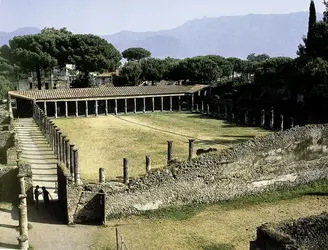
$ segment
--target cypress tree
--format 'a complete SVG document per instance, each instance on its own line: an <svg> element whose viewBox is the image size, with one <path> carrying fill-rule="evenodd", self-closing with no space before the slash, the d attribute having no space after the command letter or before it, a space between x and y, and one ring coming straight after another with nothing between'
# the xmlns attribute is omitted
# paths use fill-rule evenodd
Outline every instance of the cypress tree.
<svg viewBox="0 0 328 250"><path fill-rule="evenodd" d="M316 12L315 5L313 0L311 0L309 12L309 20L308 33L308 37L310 32L310 31L313 26L316 22Z"/></svg>

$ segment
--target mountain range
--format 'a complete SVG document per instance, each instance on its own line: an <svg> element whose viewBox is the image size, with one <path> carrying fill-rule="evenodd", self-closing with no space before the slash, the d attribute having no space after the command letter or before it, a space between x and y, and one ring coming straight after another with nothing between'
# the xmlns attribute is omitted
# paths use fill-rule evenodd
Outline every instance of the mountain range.
<svg viewBox="0 0 328 250"><path fill-rule="evenodd" d="M302 37L307 33L309 12L297 12L299 13L281 14L252 14L241 16L206 17L199 19L190 20L180 26L173 29L147 32L141 32L123 31L110 35L101 36L111 43L120 51L130 47L142 47L150 51L153 57L163 58L168 57L180 58L189 57L200 55L215 54L227 57L233 57L246 58L249 54L254 53L258 54L265 53L271 56L282 56L295 57L298 45L302 42ZM0 45L7 44L9 40L18 35L33 34L40 32L40 29L31 27L24 27L10 33L0 32ZM322 14L317 13L317 19L322 21Z"/></svg>

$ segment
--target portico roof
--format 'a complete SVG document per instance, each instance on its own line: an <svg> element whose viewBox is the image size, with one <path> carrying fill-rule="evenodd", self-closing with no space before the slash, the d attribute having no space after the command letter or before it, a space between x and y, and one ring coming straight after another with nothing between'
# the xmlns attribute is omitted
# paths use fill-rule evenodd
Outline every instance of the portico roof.
<svg viewBox="0 0 328 250"><path fill-rule="evenodd" d="M136 86L114 87L83 88L58 89L38 90L10 91L9 90L8 94L13 97L38 101L54 100L85 99L110 98L135 97L146 96L181 95L185 95L194 93L209 87L209 85L165 85L163 86Z"/></svg>

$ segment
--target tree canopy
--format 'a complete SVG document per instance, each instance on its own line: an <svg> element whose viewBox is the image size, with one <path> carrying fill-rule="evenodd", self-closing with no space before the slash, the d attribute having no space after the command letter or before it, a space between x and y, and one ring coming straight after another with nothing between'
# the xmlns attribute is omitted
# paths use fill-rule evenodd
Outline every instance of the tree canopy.
<svg viewBox="0 0 328 250"><path fill-rule="evenodd" d="M123 51L122 54L123 58L127 59L129 61L138 61L140 60L151 56L151 52L143 48L137 47L133 48L129 48Z"/></svg>
<svg viewBox="0 0 328 250"><path fill-rule="evenodd" d="M78 70L84 73L84 77L86 81L83 85L88 87L89 83L89 72L115 71L120 65L121 56L119 52L114 46L98 36L93 35L75 34L64 28L58 30L54 28L45 28L39 34L14 37L9 43L11 52L10 55L13 62L20 66L21 70L26 73L35 72L37 76L38 86L40 90L42 85L41 78L42 72L50 71L55 67L63 68L67 64L74 64ZM6 46L3 49L6 55Z"/></svg>

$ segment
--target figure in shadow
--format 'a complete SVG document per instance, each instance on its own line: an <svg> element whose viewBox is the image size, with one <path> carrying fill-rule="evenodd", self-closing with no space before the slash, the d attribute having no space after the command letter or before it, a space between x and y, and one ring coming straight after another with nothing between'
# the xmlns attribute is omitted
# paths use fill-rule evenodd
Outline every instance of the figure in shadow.
<svg viewBox="0 0 328 250"><path fill-rule="evenodd" d="M34 191L34 196L36 205L36 209L40 208L39 207L39 196L42 192L39 190L39 186L37 184L36 187Z"/></svg>
<svg viewBox="0 0 328 250"><path fill-rule="evenodd" d="M52 197L46 188L43 186L42 189L43 196L45 208L47 208L49 204L49 195L51 199L53 199Z"/></svg>

